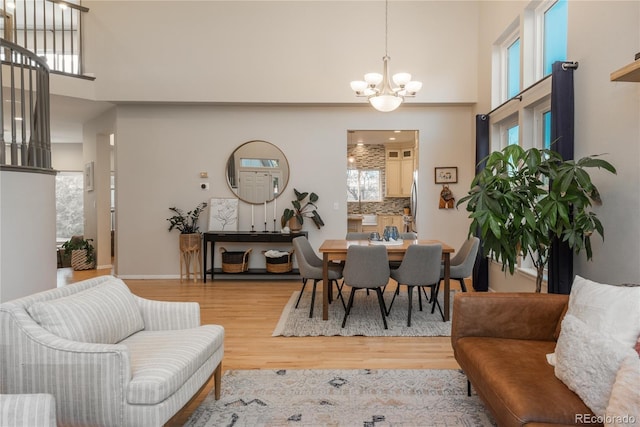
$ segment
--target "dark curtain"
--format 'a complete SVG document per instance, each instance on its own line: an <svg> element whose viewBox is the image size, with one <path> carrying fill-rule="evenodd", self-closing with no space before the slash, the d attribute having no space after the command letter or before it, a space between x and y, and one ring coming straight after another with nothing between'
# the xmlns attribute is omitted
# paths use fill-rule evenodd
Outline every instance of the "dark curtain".
<svg viewBox="0 0 640 427"><path fill-rule="evenodd" d="M552 145L551 149L560 153L564 160L574 160L574 86L573 79L574 65L556 61L552 68L551 117L551 137ZM567 244L559 239L555 238L552 243L548 268L548 293L569 294L573 278L573 252Z"/></svg>
<svg viewBox="0 0 640 427"><path fill-rule="evenodd" d="M476 115L476 175L485 168L485 160L489 153L490 146L489 139L489 115ZM483 254L483 243L481 239L476 261L473 272L473 286L476 291L488 291L488 259ZM480 238L480 231L476 229L476 236Z"/></svg>

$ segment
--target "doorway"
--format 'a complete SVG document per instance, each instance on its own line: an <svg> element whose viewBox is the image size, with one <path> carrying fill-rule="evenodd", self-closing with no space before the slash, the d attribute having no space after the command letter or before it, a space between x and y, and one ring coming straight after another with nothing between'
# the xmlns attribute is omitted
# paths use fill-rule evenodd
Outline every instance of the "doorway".
<svg viewBox="0 0 640 427"><path fill-rule="evenodd" d="M351 231L370 232L383 230L386 225L396 225L399 230L415 231L415 224L413 220L417 206L418 130L347 130L347 229Z"/></svg>

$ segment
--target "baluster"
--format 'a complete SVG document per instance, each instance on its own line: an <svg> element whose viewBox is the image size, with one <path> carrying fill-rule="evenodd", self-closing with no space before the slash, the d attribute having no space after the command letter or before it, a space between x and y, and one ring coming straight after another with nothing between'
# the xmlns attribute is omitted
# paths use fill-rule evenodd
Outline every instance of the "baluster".
<svg viewBox="0 0 640 427"><path fill-rule="evenodd" d="M51 6L52 16L52 34L53 42L52 40L53 46L53 64L52 69L58 70L57 62L58 64L58 62L56 46L56 18L55 3L51 3L52 7Z"/></svg>
<svg viewBox="0 0 640 427"><path fill-rule="evenodd" d="M62 49L62 71L66 73L67 63L65 56L66 51L65 42L65 9L67 8L60 6L61 20L61 27Z"/></svg>
<svg viewBox="0 0 640 427"><path fill-rule="evenodd" d="M10 149L11 159L11 165L18 165L18 153L16 139L16 122L15 99L15 68L16 54L12 48L11 52L10 75L11 75L10 84L11 97L10 101L11 107L11 145Z"/></svg>
<svg viewBox="0 0 640 427"><path fill-rule="evenodd" d="M4 137L4 98L3 94L4 90L3 79L2 66L0 66L0 165L6 165L6 145ZM0 52L4 53L4 49L0 49ZM0 45L2 44L0 41Z"/></svg>
<svg viewBox="0 0 640 427"><path fill-rule="evenodd" d="M21 165L25 166L30 165L29 160L27 155L26 134L26 124L27 116L25 113L25 75L24 77L25 69L25 61L29 60L23 55L21 55L20 68L20 79L21 83L20 98L21 131L21 142L20 147L21 161Z"/></svg>

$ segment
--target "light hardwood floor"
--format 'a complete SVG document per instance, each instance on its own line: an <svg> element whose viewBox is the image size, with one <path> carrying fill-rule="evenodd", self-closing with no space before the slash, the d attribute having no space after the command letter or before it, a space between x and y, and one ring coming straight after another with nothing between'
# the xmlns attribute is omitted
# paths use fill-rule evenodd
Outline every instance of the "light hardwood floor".
<svg viewBox="0 0 640 427"><path fill-rule="evenodd" d="M175 280L124 280L133 293L145 298L172 301L197 301L201 308L201 323L206 324L219 324L225 327L225 353L223 361L223 371L234 369L366 369L458 369L458 364L454 359L449 337L271 337L284 306L293 292L299 290L301 285L299 281L271 281L216 280L212 282L182 282ZM211 380L199 394L165 425L169 426L182 426L212 388ZM92 270L75 272L67 268L58 270L58 286L64 285L100 275L110 274L110 270ZM456 284L452 283L452 288L456 290ZM472 289L470 282L466 287Z"/></svg>

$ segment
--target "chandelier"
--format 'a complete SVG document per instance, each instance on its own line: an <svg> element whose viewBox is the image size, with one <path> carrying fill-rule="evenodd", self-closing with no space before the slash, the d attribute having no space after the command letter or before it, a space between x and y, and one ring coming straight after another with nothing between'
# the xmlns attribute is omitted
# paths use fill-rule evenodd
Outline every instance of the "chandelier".
<svg viewBox="0 0 640 427"><path fill-rule="evenodd" d="M385 0L385 55L383 58L383 74L375 73L368 73L364 75L364 81L352 81L350 85L352 89L357 97L367 97L371 105L377 110L383 112L389 112L394 110L399 107L406 97L414 97L418 91L422 88L422 83L418 81L411 81L411 74L403 72L394 74L392 78L395 86L390 85L388 66L390 58L388 55L388 0Z"/></svg>

